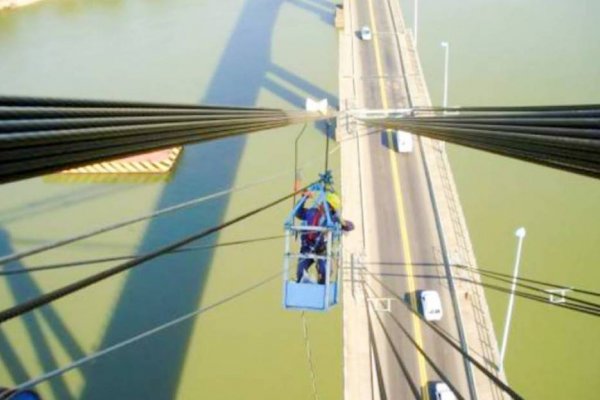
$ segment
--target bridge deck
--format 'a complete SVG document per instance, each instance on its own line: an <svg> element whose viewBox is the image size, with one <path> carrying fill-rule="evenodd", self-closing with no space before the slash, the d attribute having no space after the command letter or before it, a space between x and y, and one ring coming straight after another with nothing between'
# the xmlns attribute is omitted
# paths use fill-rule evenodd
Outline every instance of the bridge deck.
<svg viewBox="0 0 600 400"><path fill-rule="evenodd" d="M469 353L493 370L498 360L497 344L483 289L479 286L455 279L479 280L478 275L453 269L459 311L453 308L437 224L438 215L450 262L475 266L476 262L443 143L427 139L417 140L412 154L396 154L388 133L370 131L342 112L347 109L364 108L402 108L408 106L407 88L414 105L431 105L427 88L410 32L405 29L398 3L390 0L354 2L344 0L344 28L339 37L340 109L337 138L342 143L342 192L345 206L344 217L354 221L358 229L344 239L345 262L344 279L344 376L346 400L419 398L427 382L441 380L399 329L398 322L403 325L466 398L470 398L464 359L414 317L395 299L422 289L434 289L441 293L445 316L438 325L458 341L457 316L461 315ZM500 399L504 396L485 376L474 370L474 385L479 399ZM361 41L356 32L364 25L369 25L373 33L373 41ZM432 193L438 211L433 208Z"/></svg>

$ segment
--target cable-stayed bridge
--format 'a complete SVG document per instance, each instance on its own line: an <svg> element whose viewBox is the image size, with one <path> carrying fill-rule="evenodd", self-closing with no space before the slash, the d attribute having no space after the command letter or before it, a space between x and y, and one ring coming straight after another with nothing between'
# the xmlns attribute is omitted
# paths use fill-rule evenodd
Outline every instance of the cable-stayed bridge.
<svg viewBox="0 0 600 400"><path fill-rule="evenodd" d="M474 110L489 113L483 123L455 118L431 107L411 35L405 28L397 2L385 1L344 2L345 31L340 35L340 110L337 133L342 155L342 189L347 216L357 223L358 229L344 242L345 397L350 398L420 398L432 382L445 381L458 398L488 398L519 397L505 385L499 366L496 344L476 264L443 144L426 138L417 140L412 154L398 154L392 131L383 128L401 128L423 136L443 139L596 177L597 147L593 141L598 107L583 107L573 110L554 108L525 111L555 113L543 116L545 122L528 119L540 135L549 130L563 134L558 141L531 138L532 130L515 123L515 118L540 118L532 115L509 115L512 128L503 123L511 110ZM150 149L215 139L334 116L321 114L254 108L120 103L4 98L2 105L2 180L8 182L110 157L132 154ZM145 261L178 251L193 251L187 244L239 222L260 211L290 199L291 194L267 203L260 209L145 254L129 257L114 268L30 300L0 314L3 323L118 273L142 265ZM418 290L433 289L441 294L445 319L430 327L410 306L415 305ZM71 364L19 385L22 390L170 327L166 324L77 360ZM3 264L46 250L39 248L27 253L1 255ZM355 34L363 25L370 25L374 39L365 43ZM219 302L174 320L174 324L219 306ZM485 142L473 136L484 131L489 133L508 132ZM411 110L407 116L388 113L387 109ZM578 136L570 140L582 126L591 139ZM382 110L384 115L366 115L359 110ZM573 111L589 121L573 120ZM252 290L263 286L262 280L247 289ZM598 309L588 303L586 310L597 313ZM419 111L434 113L419 118ZM155 213L139 218L150 219L159 215ZM46 269L68 267L47 265ZM488 374L475 367L477 362ZM234 299L245 291L229 296ZM7 269L7 275L18 273Z"/></svg>

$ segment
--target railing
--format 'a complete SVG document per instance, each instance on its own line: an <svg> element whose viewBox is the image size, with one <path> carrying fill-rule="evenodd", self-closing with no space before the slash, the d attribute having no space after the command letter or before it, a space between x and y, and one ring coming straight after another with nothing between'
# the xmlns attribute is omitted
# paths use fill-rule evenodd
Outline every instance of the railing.
<svg viewBox="0 0 600 400"><path fill-rule="evenodd" d="M454 258L450 260L451 265L463 265L469 267L474 267L471 252L471 247L468 234L466 231L465 222L457 204L458 195L455 187L451 182L453 181L449 171L450 167L446 151L444 142L437 141L437 145L438 157L436 157L436 163L438 168L438 172L445 196L448 211L450 216L451 224L458 250L454 252ZM474 284L470 285L471 301L475 323L481 347L485 353L482 358L484 363L486 363L493 369L497 369L497 366L489 361L495 359L495 347L491 341L481 297L483 289ZM459 275L464 279L475 282L480 282L480 277L470 270L460 270ZM502 392L494 385L491 386L496 398L503 398Z"/></svg>

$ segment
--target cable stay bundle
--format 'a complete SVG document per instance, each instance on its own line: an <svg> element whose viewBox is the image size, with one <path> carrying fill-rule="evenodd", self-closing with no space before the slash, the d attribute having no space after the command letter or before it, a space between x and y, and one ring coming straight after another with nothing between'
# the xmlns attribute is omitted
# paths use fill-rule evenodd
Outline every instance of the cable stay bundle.
<svg viewBox="0 0 600 400"><path fill-rule="evenodd" d="M122 102L16 97L0 97L0 184L88 164L170 147L213 140L333 117L319 112L294 111L266 108Z"/></svg>
<svg viewBox="0 0 600 400"><path fill-rule="evenodd" d="M368 112L364 115L357 115L365 124L391 129L398 129L424 136L527 161L595 178L600 178L600 105L575 105L571 106L494 107L417 108L397 113Z"/></svg>

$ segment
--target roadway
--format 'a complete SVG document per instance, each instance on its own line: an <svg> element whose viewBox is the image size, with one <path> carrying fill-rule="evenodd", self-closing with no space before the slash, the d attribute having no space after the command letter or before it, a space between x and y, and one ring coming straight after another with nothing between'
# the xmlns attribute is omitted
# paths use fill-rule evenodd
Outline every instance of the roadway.
<svg viewBox="0 0 600 400"><path fill-rule="evenodd" d="M456 319L443 266L440 245L418 140L414 139L415 150L409 154L396 153L390 132L374 132L363 142L363 176L371 193L364 205L372 214L367 219L369 227L365 245L366 249L363 265L369 272L365 277L364 294L371 298L392 298L392 294L376 281L379 280L399 296L410 296L412 302L416 290L433 289L441 294L444 316L438 325L454 338L458 337ZM421 398L422 389L430 381L439 381L440 378L401 331L396 321L400 322L434 361L465 398L470 398L462 356L452 349L397 301L391 301L391 313L370 311L371 330L375 345L373 349L374 385L378 386L376 398L391 399ZM403 29L401 18L392 19L389 0L348 1L352 32L358 32L362 26L369 26L374 34L371 41L360 40L358 33L353 36L354 70L357 107L369 109L404 108L409 106L397 36Z"/></svg>

